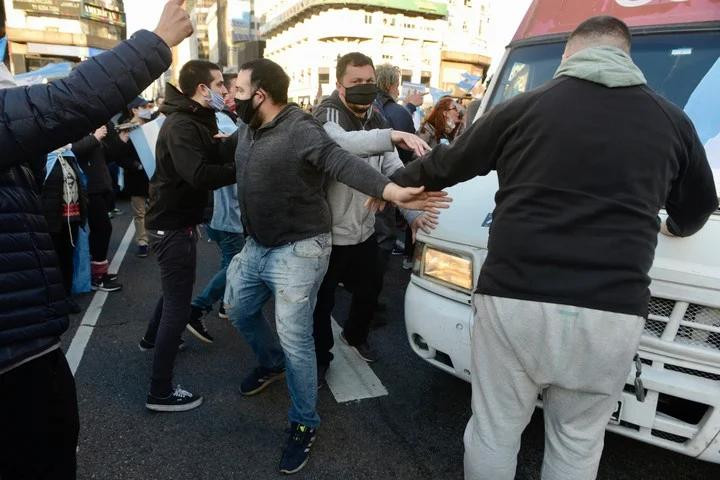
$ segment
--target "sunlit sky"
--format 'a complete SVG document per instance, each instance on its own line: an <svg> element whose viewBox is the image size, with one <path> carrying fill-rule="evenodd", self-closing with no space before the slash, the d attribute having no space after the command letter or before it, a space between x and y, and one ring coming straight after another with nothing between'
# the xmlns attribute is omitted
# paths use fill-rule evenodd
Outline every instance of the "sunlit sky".
<svg viewBox="0 0 720 480"><path fill-rule="evenodd" d="M504 48L511 39L529 5L532 0L492 0L490 5L491 23L488 32L487 38L489 45L489 53L493 60L499 61L503 53ZM142 28L154 30L166 0L124 0L127 22L127 31L129 35ZM260 0L264 2L273 0Z"/></svg>

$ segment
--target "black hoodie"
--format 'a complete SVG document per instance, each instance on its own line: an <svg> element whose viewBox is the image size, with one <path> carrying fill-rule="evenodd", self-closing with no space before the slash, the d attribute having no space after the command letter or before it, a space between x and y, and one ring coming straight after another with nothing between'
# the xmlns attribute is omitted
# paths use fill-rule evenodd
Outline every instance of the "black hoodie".
<svg viewBox="0 0 720 480"><path fill-rule="evenodd" d="M146 228L154 230L175 230L196 225L202 222L203 211L208 202L209 191L235 183L235 172L233 158L235 141L224 142L214 138L218 131L214 112L185 96L174 87L168 83L165 102L159 110L167 116L160 130L156 146L156 170L150 182L150 205L145 220Z"/></svg>

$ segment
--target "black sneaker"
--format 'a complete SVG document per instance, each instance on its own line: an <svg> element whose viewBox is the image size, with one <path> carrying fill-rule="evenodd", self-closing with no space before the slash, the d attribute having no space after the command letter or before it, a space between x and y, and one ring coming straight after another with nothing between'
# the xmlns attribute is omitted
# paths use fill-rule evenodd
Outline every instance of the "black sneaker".
<svg viewBox="0 0 720 480"><path fill-rule="evenodd" d="M142 338L138 345L139 349L142 351L148 351L154 349L154 344L149 342L143 338ZM186 349L186 345L183 339L180 339L180 342L178 346L178 351L182 351Z"/></svg>
<svg viewBox="0 0 720 480"><path fill-rule="evenodd" d="M240 389L241 394L245 396L251 396L259 393L275 381L282 379L285 375L285 371L284 367L279 370L271 370L258 365L242 382Z"/></svg>
<svg viewBox="0 0 720 480"><path fill-rule="evenodd" d="M147 245L139 245L136 252L136 256L140 258L144 258L148 256L148 252L149 250Z"/></svg>
<svg viewBox="0 0 720 480"><path fill-rule="evenodd" d="M218 313L218 317L221 319L227 319L229 318L226 312L224 305L221 305L219 308Z"/></svg>
<svg viewBox="0 0 720 480"><path fill-rule="evenodd" d="M199 339L204 342L209 343L213 343L214 340L207 330L201 318L204 312L199 308L192 305L190 319L186 327L188 331L189 331Z"/></svg>
<svg viewBox="0 0 720 480"><path fill-rule="evenodd" d="M118 273L107 273L106 276L107 279L114 282L117 281L118 277L119 277Z"/></svg>
<svg viewBox="0 0 720 480"><path fill-rule="evenodd" d="M318 365L317 369L318 377L317 386L318 384L318 391L319 390L327 386L327 379L326 379L328 368L329 370L329 365Z"/></svg>
<svg viewBox="0 0 720 480"><path fill-rule="evenodd" d="M146 404L146 408L153 411L166 412L176 412L187 411L196 408L202 404L203 400L203 396L197 396L183 389L179 384L172 393L166 397L158 397L148 394Z"/></svg>
<svg viewBox="0 0 720 480"><path fill-rule="evenodd" d="M290 429L290 434L280 462L280 472L284 474L292 474L301 470L308 463L311 448L316 438L316 429L292 422Z"/></svg>
<svg viewBox="0 0 720 480"><path fill-rule="evenodd" d="M367 342L360 345L351 345L347 340L343 331L340 335L341 340L353 350L355 351L360 358L369 363L376 362L378 357L376 352L371 348Z"/></svg>
<svg viewBox="0 0 720 480"><path fill-rule="evenodd" d="M110 276L107 274L99 279L93 279L91 286L92 290L110 292L118 291L123 288L122 284L110 279Z"/></svg>

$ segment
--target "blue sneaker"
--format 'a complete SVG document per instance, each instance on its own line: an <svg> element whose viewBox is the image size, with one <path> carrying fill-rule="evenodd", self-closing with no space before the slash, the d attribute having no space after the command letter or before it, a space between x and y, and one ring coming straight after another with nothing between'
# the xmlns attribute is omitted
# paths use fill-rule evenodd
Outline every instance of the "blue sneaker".
<svg viewBox="0 0 720 480"><path fill-rule="evenodd" d="M290 434L281 459L280 466L280 472L284 474L291 474L296 473L302 469L308 462L311 448L316 438L316 429L300 424L292 422L290 430Z"/></svg>

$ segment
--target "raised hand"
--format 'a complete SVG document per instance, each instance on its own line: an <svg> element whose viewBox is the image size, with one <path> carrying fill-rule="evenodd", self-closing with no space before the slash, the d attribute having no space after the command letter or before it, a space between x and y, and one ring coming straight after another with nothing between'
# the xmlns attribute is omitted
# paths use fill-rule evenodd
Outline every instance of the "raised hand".
<svg viewBox="0 0 720 480"><path fill-rule="evenodd" d="M430 234L432 230L436 228L438 224L438 214L428 212L424 212L415 219L410 226L412 233L412 239L415 243L417 231L420 229L426 234Z"/></svg>
<svg viewBox="0 0 720 480"><path fill-rule="evenodd" d="M385 188L383 192L383 199L393 203L402 208L414 210L421 210L433 213L439 213L441 209L448 208L452 198L448 197L446 192L425 192L424 187L401 187L393 183L389 183Z"/></svg>
<svg viewBox="0 0 720 480"><path fill-rule="evenodd" d="M108 132L107 131L107 127L104 125L96 129L96 130L93 134L98 141L100 141L105 138Z"/></svg>
<svg viewBox="0 0 720 480"><path fill-rule="evenodd" d="M158 24L154 32L157 35L171 48L177 45L192 34L193 30L189 15L183 8L184 0L168 0L165 6Z"/></svg>
<svg viewBox="0 0 720 480"><path fill-rule="evenodd" d="M394 145L404 149L413 151L417 156L421 156L431 149L426 142L416 135L410 133L394 130L391 133L391 140Z"/></svg>
<svg viewBox="0 0 720 480"><path fill-rule="evenodd" d="M407 96L405 100L406 103L414 105L417 107L421 106L423 103L423 96L429 92L421 93L415 90L410 93Z"/></svg>

